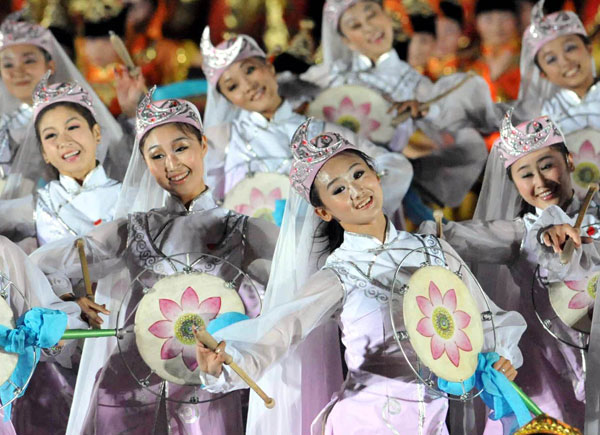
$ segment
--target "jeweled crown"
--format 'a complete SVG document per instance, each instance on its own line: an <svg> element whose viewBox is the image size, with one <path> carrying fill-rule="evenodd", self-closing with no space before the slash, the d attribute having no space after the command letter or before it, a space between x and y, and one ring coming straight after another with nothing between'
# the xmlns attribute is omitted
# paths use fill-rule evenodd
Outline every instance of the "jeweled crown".
<svg viewBox="0 0 600 435"><path fill-rule="evenodd" d="M52 36L49 30L37 24L24 21L20 21L20 14L12 14L4 20L0 26L0 50L13 45L22 44L29 44L37 46L45 50L52 57L51 43Z"/></svg>
<svg viewBox="0 0 600 435"><path fill-rule="evenodd" d="M54 84L47 84L52 71L48 70L36 86L32 95L33 103L33 109L34 113L33 118L35 120L43 109L51 105L61 102L66 102L78 104L86 108L95 116L92 99L86 90L76 82L65 82Z"/></svg>

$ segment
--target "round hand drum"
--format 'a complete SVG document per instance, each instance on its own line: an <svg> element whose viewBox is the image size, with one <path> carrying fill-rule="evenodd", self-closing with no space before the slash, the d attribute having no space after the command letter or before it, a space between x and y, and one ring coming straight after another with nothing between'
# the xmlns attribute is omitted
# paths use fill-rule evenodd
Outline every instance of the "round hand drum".
<svg viewBox="0 0 600 435"><path fill-rule="evenodd" d="M284 200L288 198L289 186L289 178L283 174L265 172L267 173L253 173L242 180L231 189L225 197L223 206L238 213L274 222L273 214L277 200Z"/></svg>
<svg viewBox="0 0 600 435"><path fill-rule="evenodd" d="M346 85L327 89L308 106L307 115L340 125L377 143L388 143L392 138L395 130L392 124L394 118L393 113L387 113L391 105L378 92L363 86Z"/></svg>
<svg viewBox="0 0 600 435"><path fill-rule="evenodd" d="M166 380L181 385L198 385L200 381L196 358L196 342L192 330L193 326L200 327L207 327L213 322L227 322L245 317L245 307L237 291L221 278L205 273L194 272L176 274L160 279L147 292L142 299L136 311L134 328L137 347L144 361L157 375Z"/></svg>
<svg viewBox="0 0 600 435"><path fill-rule="evenodd" d="M473 298L464 282L455 274L444 267L436 266L428 266L419 269L413 274L408 282L403 299L403 313L406 332L414 351L423 364L437 376L451 382L463 382L473 375L477 367L478 357L483 345L483 327L480 313Z"/></svg>
<svg viewBox="0 0 600 435"><path fill-rule="evenodd" d="M566 136L566 143L573 156L573 161L575 168L571 175L575 192L580 199L584 198L590 183L596 183L600 182L600 131L591 128L587 128L572 133Z"/></svg>
<svg viewBox="0 0 600 435"><path fill-rule="evenodd" d="M3 385L11 376L18 362L18 355L16 354L5 352L4 349L0 349L0 385ZM0 297L0 325L13 329L16 327L12 310L4 298ZM0 404L0 408L5 405L6 404Z"/></svg>

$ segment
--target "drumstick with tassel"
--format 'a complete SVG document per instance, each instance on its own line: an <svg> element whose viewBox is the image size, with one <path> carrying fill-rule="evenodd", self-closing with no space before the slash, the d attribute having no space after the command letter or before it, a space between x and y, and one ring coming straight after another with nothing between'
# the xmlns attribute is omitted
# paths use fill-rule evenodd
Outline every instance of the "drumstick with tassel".
<svg viewBox="0 0 600 435"><path fill-rule="evenodd" d="M95 303L95 299L92 287L87 260L85 253L85 243L83 239L77 239L76 244L78 251L82 272L86 294L86 297ZM95 329L99 329L99 326L90 322L91 326Z"/></svg>
<svg viewBox="0 0 600 435"><path fill-rule="evenodd" d="M476 75L473 72L469 72L461 81L444 92L433 98L425 102L419 104L418 108L419 112L426 110L433 104L439 101L460 88L470 79ZM392 123L395 127L409 119L411 115L409 109L398 114L393 120Z"/></svg>
<svg viewBox="0 0 600 435"><path fill-rule="evenodd" d="M597 183L590 183L588 190L579 211L574 227L575 230L579 231L590 204L594 196L598 191L599 187ZM573 239L569 238L566 242L562 251L560 255L560 260L561 264L565 264L569 263L572 257L575 247Z"/></svg>
<svg viewBox="0 0 600 435"><path fill-rule="evenodd" d="M250 377L245 371L234 362L232 357L228 353L223 352L226 364L241 377L248 386L257 393L258 396L263 400L266 407L270 409L274 407L275 403L274 399L268 396ZM197 342L201 343L212 351L215 351L219 343L204 328L194 328L194 332Z"/></svg>

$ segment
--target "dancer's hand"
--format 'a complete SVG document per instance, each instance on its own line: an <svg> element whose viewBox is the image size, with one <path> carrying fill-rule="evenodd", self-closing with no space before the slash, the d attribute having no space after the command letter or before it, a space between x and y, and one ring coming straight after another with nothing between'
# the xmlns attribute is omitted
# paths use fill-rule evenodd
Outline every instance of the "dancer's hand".
<svg viewBox="0 0 600 435"><path fill-rule="evenodd" d="M423 117L427 115L428 111L427 109L423 110L420 110L420 103L416 100L407 100L409 101L397 102L393 102L391 106L388 110L388 113L395 111L396 114L393 122L396 123L404 112L410 112L410 116L414 119L418 119Z"/></svg>
<svg viewBox="0 0 600 435"><path fill-rule="evenodd" d="M511 362L504 357L500 357L499 361L496 362L493 366L494 369L502 373L512 382L516 377L518 372L513 366Z"/></svg>
<svg viewBox="0 0 600 435"><path fill-rule="evenodd" d="M196 338L196 357L199 369L203 372L211 375L215 377L219 377L222 371L222 367L225 361L225 348L226 344L225 341L221 341L214 352L202 344L198 338L196 329L194 326L193 331Z"/></svg>
<svg viewBox="0 0 600 435"><path fill-rule="evenodd" d="M97 304L86 297L81 297L74 300L80 307L82 311L82 317L89 325L93 327L98 328L102 325L104 321L99 315L99 313L106 314L106 315L110 314L110 311L106 309L106 304L101 305Z"/></svg>
<svg viewBox="0 0 600 435"><path fill-rule="evenodd" d="M562 252L564 244L568 237L572 239L576 248L580 247L582 243L591 243L593 239L586 237L580 237L580 231L568 224L562 224L558 225L555 225L545 230L542 236L542 240L545 245L553 248L554 252L558 253Z"/></svg>
<svg viewBox="0 0 600 435"><path fill-rule="evenodd" d="M144 77L139 70L139 68L136 68L137 72L131 73L124 66L115 67L115 87L119 104L123 113L130 118L135 118L138 104L144 95L146 90L146 85Z"/></svg>

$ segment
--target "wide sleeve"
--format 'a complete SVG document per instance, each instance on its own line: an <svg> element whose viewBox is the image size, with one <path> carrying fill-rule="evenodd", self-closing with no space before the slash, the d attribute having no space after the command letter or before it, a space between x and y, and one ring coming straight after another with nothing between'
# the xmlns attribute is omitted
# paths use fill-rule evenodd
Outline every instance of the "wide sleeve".
<svg viewBox="0 0 600 435"><path fill-rule="evenodd" d="M127 245L127 219L123 218L118 220L101 225L97 227L82 237L85 243L85 251L91 280L95 282L118 269ZM46 275L56 295L61 296L65 294L73 293L72 280L80 280L82 276L81 266L75 237L68 237L55 242L46 244L31 254L31 259Z"/></svg>
<svg viewBox="0 0 600 435"><path fill-rule="evenodd" d="M34 214L35 212L35 205L33 195L28 195L24 197L14 199L0 200L0 234L15 242L22 240L28 237L35 237L36 233Z"/></svg>
<svg viewBox="0 0 600 435"><path fill-rule="evenodd" d="M328 269L315 274L303 287L298 296L293 301L274 307L267 312L263 312L258 318L236 323L215 333L216 340L226 340L226 351L231 354L235 362L260 384L260 378L269 366L281 359L293 347L306 338L311 331L330 320L341 307L344 297L344 291L336 274ZM206 374L200 375L207 391L216 392L228 391L247 387L242 380L225 365L221 376L216 378Z"/></svg>
<svg viewBox="0 0 600 435"><path fill-rule="evenodd" d="M482 314L484 338L484 342L482 352L490 352L494 351L510 361L516 369L521 366L523 362L523 357L518 345L520 339L526 329L526 322L522 315L516 311L505 311L496 305L481 289L475 278L463 263L461 270L463 280L467 285L479 309ZM449 255L447 258L448 263L452 270L456 270L460 267L457 259ZM443 249L451 254L457 255L456 251L444 240L439 240Z"/></svg>
<svg viewBox="0 0 600 435"><path fill-rule="evenodd" d="M555 253L551 247L547 247L542 241L542 235L551 226L562 224L574 225L576 217L569 217L559 206L550 206L543 211L528 232L523 248L534 254L540 266L548 271L548 280L553 281L558 281L582 279L594 272L600 271L600 240L592 239L591 243L582 243L581 247L574 250L571 260L566 264L562 264L560 260L560 254ZM595 217L589 214L584 217L584 224L597 223ZM581 236L588 236L583 230Z"/></svg>
<svg viewBox="0 0 600 435"><path fill-rule="evenodd" d="M443 237L459 254L466 261L478 263L509 264L517 260L525 233L525 226L521 218L512 221L504 220L497 220L485 222L476 220L457 222L449 222L443 225ZM424 221L419 228L419 233L436 234L436 224L432 221Z"/></svg>
<svg viewBox="0 0 600 435"><path fill-rule="evenodd" d="M275 248L279 234L279 228L274 224L263 219L252 218L248 218L244 238L245 248L242 269L259 282L265 286L269 278L269 274Z"/></svg>
<svg viewBox="0 0 600 435"><path fill-rule="evenodd" d="M231 124L220 124L206 128L205 133L207 140L208 150L204 160L204 170L205 184L210 187L216 200L223 200L225 193L225 163L228 152L229 143L231 134Z"/></svg>

